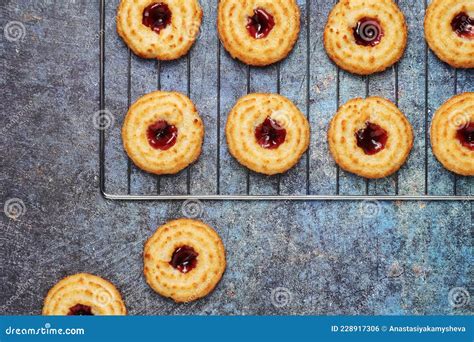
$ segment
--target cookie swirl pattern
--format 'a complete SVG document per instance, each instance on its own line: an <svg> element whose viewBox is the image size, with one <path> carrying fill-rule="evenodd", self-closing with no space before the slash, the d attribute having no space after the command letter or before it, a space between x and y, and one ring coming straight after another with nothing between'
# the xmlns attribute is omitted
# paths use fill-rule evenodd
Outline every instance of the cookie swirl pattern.
<svg viewBox="0 0 474 342"><path fill-rule="evenodd" d="M296 164L307 149L309 144L310 130L309 124L306 118L290 100L278 94L249 94L239 100L229 114L226 126L226 136L230 153L243 165L256 172L268 175L273 175L286 172Z"/></svg>
<svg viewBox="0 0 474 342"><path fill-rule="evenodd" d="M121 0L118 10L117 19L117 31L118 33L134 53L143 58L150 58L162 60L173 60L179 58L187 53L199 35L202 18L202 10L198 0Z"/></svg>
<svg viewBox="0 0 474 342"><path fill-rule="evenodd" d="M338 66L352 73L366 75L383 71L398 61L402 56L405 50L407 41L407 28L404 16L393 0L341 0L333 9L330 14L324 32L324 45L329 56Z"/></svg>
<svg viewBox="0 0 474 342"><path fill-rule="evenodd" d="M185 219L178 219L167 223L159 228L145 244L144 253L144 273L146 280L150 287L163 296L171 298L177 302L188 302L196 300L205 296L213 290L220 280L226 268L225 249L220 237L211 227L197 220Z"/></svg>
<svg viewBox="0 0 474 342"><path fill-rule="evenodd" d="M266 66L284 59L293 48L297 40L300 29L300 13L296 0L220 0L218 11L218 30L221 42L225 48L232 56L247 64L255 66Z"/></svg>
<svg viewBox="0 0 474 342"><path fill-rule="evenodd" d="M160 175L165 174L176 174L198 159L201 152L204 134L204 127L201 119L192 101L182 93L157 91L146 95L137 100L130 108L125 119L122 130L122 137L125 150L134 163L142 169L148 172Z"/></svg>
<svg viewBox="0 0 474 342"><path fill-rule="evenodd" d="M474 68L474 1L470 0L433 0L429 6L426 13L424 26L426 39L430 47L440 59L454 67L459 68Z"/></svg>
<svg viewBox="0 0 474 342"><path fill-rule="evenodd" d="M44 301L43 311L43 315L126 315L127 312L120 294L113 284L97 276L84 273L74 274L61 280L54 286L49 291Z"/></svg>
<svg viewBox="0 0 474 342"><path fill-rule="evenodd" d="M438 109L433 118L431 129L431 143L434 154L439 161L449 170L460 175L469 176L474 176L474 92L459 94L450 99Z"/></svg>
<svg viewBox="0 0 474 342"><path fill-rule="evenodd" d="M365 99L355 99L351 100L341 107L330 123L328 134L328 139L330 150L337 164L346 171L368 178L376 179L388 176L396 172L405 162L413 146L413 133L411 125L406 118L394 104L387 100L379 97L372 97Z"/></svg>

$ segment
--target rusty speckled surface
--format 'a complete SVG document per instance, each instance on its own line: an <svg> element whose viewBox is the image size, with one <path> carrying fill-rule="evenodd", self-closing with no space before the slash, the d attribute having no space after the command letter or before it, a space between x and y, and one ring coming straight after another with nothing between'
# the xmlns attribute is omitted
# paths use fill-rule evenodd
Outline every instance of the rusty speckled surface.
<svg viewBox="0 0 474 342"><path fill-rule="evenodd" d="M0 40L2 101L0 194L2 205L9 204L9 216L15 215L14 204L24 204L17 219L1 215L0 314L39 314L46 291L60 278L75 272L91 272L110 280L121 290L131 315L215 314L220 315L253 314L472 314L472 304L456 309L449 302L448 291L459 286L472 293L472 242L473 212L472 203L372 203L356 202L248 203L204 202L201 218L219 231L227 250L228 268L216 290L208 298L182 306L156 295L146 284L142 274L142 245L160 223L183 215L181 202L118 203L104 200L99 193L99 135L93 120L99 106L99 1L3 0L0 6L2 35ZM130 56L131 73L130 100L159 87L190 92L208 128L202 161L191 168L189 184L187 173L160 180L161 194L186 193L188 185L191 193L212 193L216 188L216 162L220 158L220 188L223 193L248 193L256 194L297 193L306 189L305 169L309 158L311 168L309 190L316 195L334 192L336 168L328 154L325 139L327 123L336 110L337 70L324 54L320 35L332 1L299 1L303 16L302 31L296 50L279 66L255 70L234 61L219 47L214 26L217 0L201 0L205 15L202 35L188 58L160 65L161 77L157 79L157 63ZM400 194L424 194L424 185L425 121L445 99L457 92L474 90L473 70L454 71L426 51L421 29L424 12L423 1L399 0L409 22L410 42L406 55L396 69L365 79L340 72L340 103L356 95L377 94L395 99L395 73L399 73L398 102L414 126L416 137L415 148L406 167L399 174ZM310 152L295 170L277 180L250 174L247 188L247 174L227 153L222 133L217 131L217 120L223 126L226 114L237 98L248 90L253 91L281 91L309 115L313 132ZM115 117L115 126L107 131L107 188L127 192L127 162L120 145L119 128L128 104L128 50L115 34L114 16L117 1L106 0L106 107ZM473 179L457 178L444 170L428 152L430 194L473 194ZM341 193L393 194L395 190L395 178L370 183L342 172L340 183ZM156 192L158 180L132 167L130 193ZM306 64L310 61L310 98L306 99ZM216 95L219 64L221 83L219 101ZM271 295L280 287L286 300ZM425 81L425 56L428 62L429 76ZM424 101L426 89L430 95L428 103ZM187 66L192 70L188 85ZM305 53L309 42L310 54Z"/></svg>

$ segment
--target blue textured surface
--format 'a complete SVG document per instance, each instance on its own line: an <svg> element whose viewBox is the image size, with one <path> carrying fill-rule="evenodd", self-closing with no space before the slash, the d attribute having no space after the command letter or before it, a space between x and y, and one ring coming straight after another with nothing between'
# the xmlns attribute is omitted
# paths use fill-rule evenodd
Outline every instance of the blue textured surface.
<svg viewBox="0 0 474 342"><path fill-rule="evenodd" d="M180 202L117 203L103 200L98 191L98 135L93 118L99 107L99 1L21 1L1 1L1 30L14 20L24 25L24 38L14 42L1 37L2 69L1 197L4 203L13 198L22 199L26 209L16 221L2 214L0 312L10 314L39 314L46 291L63 276L83 270L110 279L121 290L131 314L446 314L472 313L472 304L455 310L448 302L448 291L458 286L472 291L472 245L473 209L471 203L370 203L360 202L332 203L228 203L205 202L201 219L214 226L223 238L228 254L228 270L214 293L205 299L181 306L160 297L147 287L142 275L142 245L159 224L183 215ZM114 16L118 0L106 1L105 60L106 109L114 115L115 125L106 132L106 187L110 193L155 194L159 184L160 194L244 194L300 194L332 194L337 192L337 168L327 152L326 126L340 104L355 96L382 95L398 102L415 128L416 142L409 161L396 177L370 182L340 171L339 192L345 194L395 194L398 180L399 194L454 194L473 194L473 179L455 177L441 167L433 157L426 142L427 123L439 105L457 91L474 91L473 70L454 71L426 50L422 30L424 2L399 1L410 27L410 40L406 55L397 67L364 79L339 71L326 57L320 36L332 1L299 1L302 13L302 32L294 52L281 64L262 69L250 68L232 60L218 43L215 27L217 1L201 0L205 13L202 34L188 57L175 62L159 63L132 56L116 34ZM130 101L157 88L189 92L207 125L204 152L199 162L178 176L157 178L143 173L130 165L122 149L119 129ZM279 179L249 173L229 156L223 133L227 112L241 95L249 91L279 91L293 100L309 118L312 126L311 149L296 168ZM272 300L272 291L281 287L292 295L282 308ZM425 179L425 150L429 172ZM218 164L220 181L217 187Z"/></svg>

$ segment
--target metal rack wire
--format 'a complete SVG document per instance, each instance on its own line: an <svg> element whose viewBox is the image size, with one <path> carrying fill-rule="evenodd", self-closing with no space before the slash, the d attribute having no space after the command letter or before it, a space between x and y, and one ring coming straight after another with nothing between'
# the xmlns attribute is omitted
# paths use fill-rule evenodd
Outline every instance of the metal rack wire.
<svg viewBox="0 0 474 342"><path fill-rule="evenodd" d="M249 171L238 170L247 173L245 178L246 190L233 193L221 191L221 159L219 151L215 159L216 169L214 176L215 186L214 190L201 192L192 191L191 186L192 175L189 168L176 182L181 181L186 184L179 187L186 190L178 193L161 193L161 177L156 177L150 182L155 182L156 186L154 193L136 193L131 190L131 180L134 167L130 161L126 159L126 187L120 191L108 188L106 182L108 176L106 167L107 159L106 151L107 135L105 130L100 130L100 190L105 198L113 200L140 201L161 200L188 200L237 201L313 201L317 200L338 201L354 200L359 201L375 200L390 201L473 201L472 191L473 183L472 179L465 179L464 182L470 190L458 193L458 177L453 175L453 193L445 194L429 193L429 138L427 133L429 125L429 85L428 62L429 50L425 45L424 103L425 107L424 118L424 137L425 141L423 161L424 179L424 192L411 194L400 192L400 180L397 173L392 179L391 190L387 193L371 193L369 180L365 180L365 193L358 194L344 193L340 184L343 171L335 167L334 180L334 192L325 194L312 191L310 185L312 168L310 150L306 155L306 163L296 171L305 173L305 180L303 188L293 193L282 191L281 186L281 176L274 177L270 182L275 185L275 193L253 194L250 188L253 176ZM303 88L306 93L304 106L309 120L310 116L312 82L310 75L312 66L311 61L311 40L313 36L311 30L311 2L307 0L305 10L303 14L306 22L305 31L300 41L307 46L304 53L306 60L306 65L301 67L305 69L306 76ZM107 39L105 0L100 0L100 25L101 29L100 40L100 116L106 109L106 48L105 44ZM217 103L216 136L215 148L220 151L223 144L221 117L223 110L220 97L222 80L221 67L221 59L224 50L217 39L216 55L217 65L216 83L217 85L216 98ZM127 88L122 95L127 98L127 106L131 103L131 85L133 78L131 67L132 54L123 46L124 53L128 54ZM336 87L335 97L334 101L337 107L342 104L341 93L341 87L344 81L340 70L334 67ZM393 100L398 106L399 102L399 70L398 65L393 68L394 88ZM189 96L192 90L191 81L191 58L189 54L186 58L187 79L186 91ZM246 93L252 92L251 81L252 67L243 68L246 73ZM161 71L164 66L156 61L156 88L161 89ZM276 93L281 91L281 70L279 64L274 67L276 74ZM366 77L362 80L365 84L365 97L370 94L370 78ZM454 70L454 93L458 93L458 73ZM115 130L119 130L118 126L113 128Z"/></svg>

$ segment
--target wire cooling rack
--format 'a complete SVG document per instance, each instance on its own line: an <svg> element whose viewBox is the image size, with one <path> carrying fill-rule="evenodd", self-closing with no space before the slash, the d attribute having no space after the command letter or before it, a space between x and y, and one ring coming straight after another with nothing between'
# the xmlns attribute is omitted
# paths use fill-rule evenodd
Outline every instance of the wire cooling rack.
<svg viewBox="0 0 474 342"><path fill-rule="evenodd" d="M100 132L100 190L107 199L118 200L283 200L287 201L340 200L437 201L472 201L474 179L456 176L444 169L436 160L431 151L428 131L433 113L447 99L457 93L474 90L474 75L472 70L455 70L438 60L427 47L422 32L426 1L399 0L399 6L405 14L410 31L407 50L402 60L392 68L380 74L364 77L355 76L337 68L327 57L323 47L322 34L327 16L336 1L316 0L298 1L302 16L301 33L294 51L281 63L265 68L252 68L232 59L222 47L218 39L215 25L218 0L200 0L205 14L199 38L188 56L174 62L160 62L141 59L133 55L116 34L115 17L119 0L100 0L100 111L94 116ZM120 133L120 128L128 108L139 96L158 89L181 91L189 96L196 104L206 126L206 136L202 155L198 162L178 175L160 177L144 173L133 165L123 150ZM368 180L349 174L338 168L330 156L326 140L327 125L339 106L354 97L366 97L372 95L383 96L395 102L407 116L415 130L415 146L407 163L397 174L382 180ZM307 115L312 128L310 149L296 167L284 175L269 177L253 173L237 163L229 154L225 140L224 130L227 114L237 99L250 92L275 92L287 96Z"/></svg>

